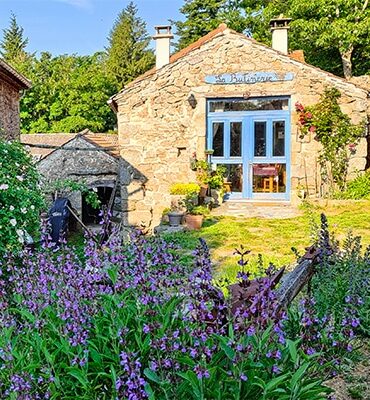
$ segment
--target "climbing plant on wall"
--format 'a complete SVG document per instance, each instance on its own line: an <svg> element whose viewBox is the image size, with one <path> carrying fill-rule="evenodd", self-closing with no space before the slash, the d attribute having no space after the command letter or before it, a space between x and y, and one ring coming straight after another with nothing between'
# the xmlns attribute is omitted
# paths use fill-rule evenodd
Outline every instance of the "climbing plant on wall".
<svg viewBox="0 0 370 400"><path fill-rule="evenodd" d="M298 123L302 138L309 134L314 135L314 139L322 144L322 148L319 155L319 162L321 169L322 178L329 186L331 193L336 189L343 190L346 185L346 180L350 155L356 153L356 146L364 133L364 123L356 125L352 123L350 117L342 111L339 105L339 100L341 93L335 88L326 88L318 103L310 106L304 106L298 102L295 105L299 118Z"/></svg>

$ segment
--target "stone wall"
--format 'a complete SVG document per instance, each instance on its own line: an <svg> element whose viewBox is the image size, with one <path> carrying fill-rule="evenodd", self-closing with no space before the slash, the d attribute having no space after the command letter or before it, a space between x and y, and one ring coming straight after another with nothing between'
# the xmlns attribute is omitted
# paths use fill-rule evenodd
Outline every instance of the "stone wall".
<svg viewBox="0 0 370 400"><path fill-rule="evenodd" d="M158 71L134 82L115 97L118 107L118 115L119 143L121 147L121 154L127 165L121 193L124 199L125 223L151 227L159 221L163 209L170 205L169 187L172 183L194 181L195 177L189 166L189 159L194 151L199 156L204 155L206 135L206 100L212 98L234 97L291 96L291 130L290 134L291 154L291 178L292 200L294 200L297 186L307 182L311 192L320 191L320 176L317 164L319 145L311 136L302 141L298 139L297 120L294 104L298 101L305 105L316 103L326 86L336 86L341 92L341 109L350 115L354 123L359 123L365 119L368 109L367 91L335 76L281 54L242 35L226 30L209 41L177 61L162 68ZM244 71L274 71L280 73L293 72L295 78L291 81L255 83L256 84L218 85L206 84L204 80L206 75L237 72ZM364 169L366 162L366 140L362 139L350 163L351 172ZM193 110L187 100L192 93L198 103Z"/></svg>
<svg viewBox="0 0 370 400"><path fill-rule="evenodd" d="M19 105L19 101L20 97L18 89L16 89L11 85L0 77L0 136L7 140L18 139L20 132Z"/></svg>
<svg viewBox="0 0 370 400"><path fill-rule="evenodd" d="M103 151L97 150L97 147L82 138L84 136L78 136L69 142L60 149L56 150L38 163L38 169L46 181L51 182L57 180L72 179L72 180L86 183L91 188L102 186L113 187L117 179L120 175L121 161ZM71 201L72 205L81 216L81 203L82 205L81 193L75 192L67 195ZM122 208L120 195L120 191L117 191L114 207L114 217L119 218L121 217ZM91 150L77 150L77 148L83 149L87 149L91 148Z"/></svg>

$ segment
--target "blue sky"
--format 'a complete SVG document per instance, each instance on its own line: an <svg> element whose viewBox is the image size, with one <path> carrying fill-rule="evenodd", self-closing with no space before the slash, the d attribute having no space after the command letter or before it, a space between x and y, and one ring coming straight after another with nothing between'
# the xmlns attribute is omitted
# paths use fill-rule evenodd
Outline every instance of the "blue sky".
<svg viewBox="0 0 370 400"><path fill-rule="evenodd" d="M78 53L82 55L91 54L97 51L103 50L107 43L106 39L112 26L119 12L128 4L129 0L0 0L0 39L2 35L2 30L8 26L11 10L16 14L18 22L24 29L25 36L29 38L28 50L33 52L50 51L53 55ZM147 23L147 27L150 34L154 33L154 25L167 24L169 19L177 20L182 18L178 10L185 1L181 0L135 0L139 10L139 14Z"/></svg>

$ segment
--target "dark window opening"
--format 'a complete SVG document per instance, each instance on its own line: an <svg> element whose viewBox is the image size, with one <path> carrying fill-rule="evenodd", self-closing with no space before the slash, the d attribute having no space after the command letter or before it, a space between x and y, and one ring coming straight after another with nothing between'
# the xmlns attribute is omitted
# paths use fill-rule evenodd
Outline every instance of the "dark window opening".
<svg viewBox="0 0 370 400"><path fill-rule="evenodd" d="M91 205L87 203L86 199L86 195L82 195L82 221L86 224L100 224L101 218L99 215L101 210L104 206L108 206L111 196L113 188L104 186L102 187L97 187L96 192L97 196L100 201L100 206L95 210Z"/></svg>

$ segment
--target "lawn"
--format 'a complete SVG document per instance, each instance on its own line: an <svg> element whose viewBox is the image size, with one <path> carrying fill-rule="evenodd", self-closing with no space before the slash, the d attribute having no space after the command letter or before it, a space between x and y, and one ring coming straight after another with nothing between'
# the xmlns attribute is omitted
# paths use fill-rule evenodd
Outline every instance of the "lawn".
<svg viewBox="0 0 370 400"><path fill-rule="evenodd" d="M305 247L309 246L312 242L318 226L320 213L324 212L328 218L331 231L341 242L352 229L353 234L361 236L364 246L370 245L370 201L336 201L305 204L301 209L301 215L295 218L285 219L270 219L234 217L208 217L200 231L196 231L167 235L178 243L184 250L184 258L196 246L199 238L204 238L211 249L211 255L215 270L215 277L222 278L234 279L238 268L238 257L234 255L235 249L242 245L251 252L250 257L250 268L252 272L256 270L258 254L262 254L265 264L272 262L278 266L293 264L297 258L291 248L296 248L301 255L304 251Z"/></svg>

